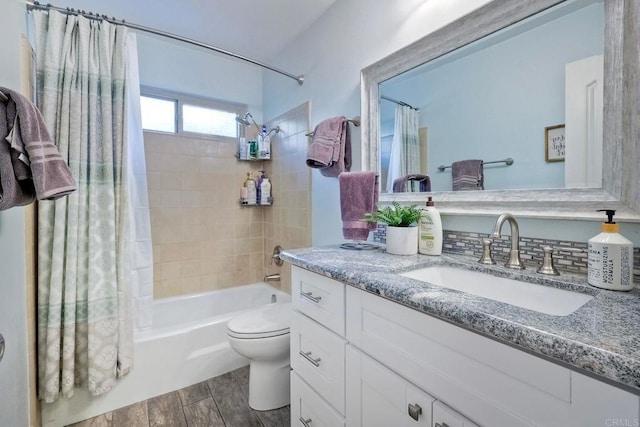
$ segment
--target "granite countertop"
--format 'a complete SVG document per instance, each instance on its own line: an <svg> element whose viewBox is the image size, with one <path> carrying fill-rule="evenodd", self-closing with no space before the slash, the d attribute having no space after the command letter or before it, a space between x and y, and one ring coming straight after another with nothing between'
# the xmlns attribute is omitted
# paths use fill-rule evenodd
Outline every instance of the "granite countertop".
<svg viewBox="0 0 640 427"><path fill-rule="evenodd" d="M468 257L448 254L436 257L423 255L401 256L387 254L383 248L374 250L345 250L336 245L283 251L281 257L292 264L323 275L465 328L570 367L640 395L640 289L637 285L631 292L608 291L589 286L584 275L563 274L558 277L539 275L531 268L521 271L499 266L485 266ZM485 271L500 277L507 277L544 285L567 289L591 295L595 297L574 312L566 316L549 315L404 277L398 273L435 265L450 265L471 270Z"/></svg>

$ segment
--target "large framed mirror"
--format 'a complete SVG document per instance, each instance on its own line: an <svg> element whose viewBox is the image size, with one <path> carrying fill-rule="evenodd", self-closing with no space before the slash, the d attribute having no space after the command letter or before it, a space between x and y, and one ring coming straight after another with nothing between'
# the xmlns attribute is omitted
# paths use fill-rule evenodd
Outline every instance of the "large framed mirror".
<svg viewBox="0 0 640 427"><path fill-rule="evenodd" d="M640 5L632 0L495 0L362 70L362 169L381 171L381 200L423 204L428 194L434 196L442 212L452 214L492 215L506 211L525 217L599 219L596 209L612 206L619 220L640 221L640 54ZM414 192L392 189L389 164L389 127L393 127L393 108L398 104L410 104L420 110L419 129L415 136L421 148L413 152L415 173L430 176L429 188L414 186ZM451 163L466 158L485 160L483 191L453 191ZM599 80L588 75L582 83L574 84L575 69L589 63L590 70L600 70ZM586 123L575 119L569 106L587 104ZM555 150L554 142L566 135L567 154ZM570 89L584 98L583 84L588 85L586 98L576 101ZM474 140L471 144L457 146L457 141ZM544 39L550 40L550 45L535 45ZM396 134L400 120L396 117Z"/></svg>

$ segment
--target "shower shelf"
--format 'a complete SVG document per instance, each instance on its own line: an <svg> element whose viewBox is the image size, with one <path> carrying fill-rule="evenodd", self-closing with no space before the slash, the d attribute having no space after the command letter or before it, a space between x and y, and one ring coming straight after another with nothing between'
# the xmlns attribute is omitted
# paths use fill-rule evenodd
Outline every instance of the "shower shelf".
<svg viewBox="0 0 640 427"><path fill-rule="evenodd" d="M234 156L237 160L242 161L256 162L269 161L273 159L269 158L255 158L241 159L238 153L235 153Z"/></svg>
<svg viewBox="0 0 640 427"><path fill-rule="evenodd" d="M241 207L267 207L272 206L274 201L272 196L268 198L269 204L267 205L262 205L256 204L250 205L245 202L242 201L242 199L239 199L239 203Z"/></svg>

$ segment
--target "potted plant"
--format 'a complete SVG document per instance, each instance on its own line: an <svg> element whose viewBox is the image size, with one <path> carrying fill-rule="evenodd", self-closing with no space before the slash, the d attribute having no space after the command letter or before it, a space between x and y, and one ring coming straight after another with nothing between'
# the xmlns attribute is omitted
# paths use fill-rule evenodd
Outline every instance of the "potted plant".
<svg viewBox="0 0 640 427"><path fill-rule="evenodd" d="M420 211L415 205L407 206L402 206L397 202L393 202L391 206L379 207L376 211L365 214L364 220L370 222L381 222L387 224L386 237L386 251L391 254L402 255L412 255L417 253L418 245L418 229L417 225L420 218Z"/></svg>

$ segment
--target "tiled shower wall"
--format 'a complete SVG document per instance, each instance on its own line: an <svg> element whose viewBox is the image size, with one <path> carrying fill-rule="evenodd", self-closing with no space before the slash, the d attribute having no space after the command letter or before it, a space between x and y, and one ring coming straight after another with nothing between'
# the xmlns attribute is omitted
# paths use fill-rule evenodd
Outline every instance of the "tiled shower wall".
<svg viewBox="0 0 640 427"><path fill-rule="evenodd" d="M305 164L309 139L305 134L310 131L310 103L305 103L270 121L268 127L280 126L281 132L273 139L272 148L273 160L265 163L265 168L272 183L273 207L264 209L265 254L265 274L280 273L282 281L269 283L289 293L291 288L290 267L286 262L281 268L269 262L275 244L285 249L290 249L311 246L310 220L311 216L311 170Z"/></svg>
<svg viewBox="0 0 640 427"><path fill-rule="evenodd" d="M255 177L262 163L239 161L234 157L238 146L235 140L215 140L146 132L144 133L147 168L154 260L154 299L206 291L262 281L263 275L263 240L264 236L263 207L242 208L239 204L240 189L249 170L253 171Z"/></svg>
<svg viewBox="0 0 640 427"><path fill-rule="evenodd" d="M234 156L237 149L236 141L186 137L148 132L144 133L151 217L154 264L154 299L207 291L262 281L265 274L281 273L281 281L269 283L286 291L290 291L290 270L287 264L282 267L270 264L273 247L279 245L286 249L310 246L310 171L305 162L308 139L304 134L309 131L309 105L306 103L269 122L269 128L279 124L281 132L272 138L272 160L263 162L238 161ZM250 169L255 177L263 166L272 184L273 206L253 207L241 207L238 202L242 185Z"/></svg>

